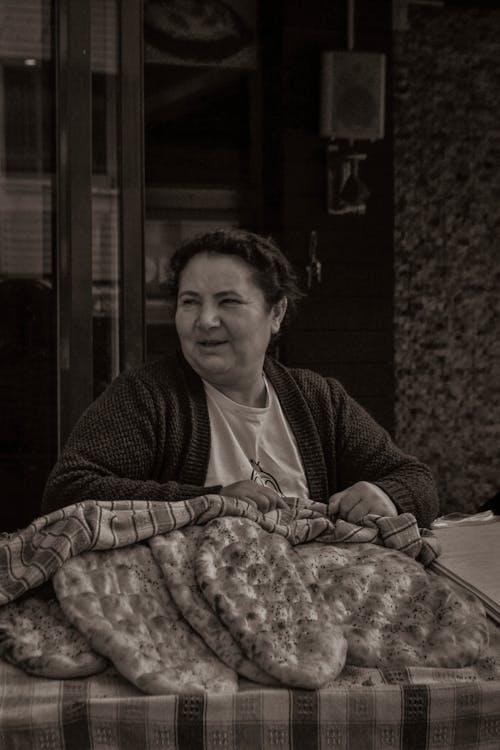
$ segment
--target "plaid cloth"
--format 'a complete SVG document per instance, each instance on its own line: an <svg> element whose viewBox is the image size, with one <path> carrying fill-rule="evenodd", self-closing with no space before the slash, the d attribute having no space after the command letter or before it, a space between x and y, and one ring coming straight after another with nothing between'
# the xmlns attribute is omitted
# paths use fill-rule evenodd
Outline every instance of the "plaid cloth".
<svg viewBox="0 0 500 750"><path fill-rule="evenodd" d="M265 688L243 685L237 694L143 696L129 683L111 671L85 680L48 680L33 678L0 661L0 747L4 750L42 749L55 750L232 750L365 750L497 750L500 746L500 681L485 682L475 681L441 684L398 684L368 685L311 691Z"/></svg>
<svg viewBox="0 0 500 750"><path fill-rule="evenodd" d="M72 505L36 519L27 527L15 533L2 535L0 542L0 605L5 604L49 580L59 567L68 559L89 550L103 550L126 546L191 524L204 524L216 517L225 516L246 517L260 524L265 530L283 535L294 545L314 540L330 543L337 542L369 542L381 544L404 552L428 566L440 553L436 538L427 530L420 531L413 515L406 513L393 518L370 515L365 518L362 526L328 518L325 504L289 498L289 508L261 514L244 501L217 495L205 495L185 501L159 503L148 501L86 501Z"/></svg>

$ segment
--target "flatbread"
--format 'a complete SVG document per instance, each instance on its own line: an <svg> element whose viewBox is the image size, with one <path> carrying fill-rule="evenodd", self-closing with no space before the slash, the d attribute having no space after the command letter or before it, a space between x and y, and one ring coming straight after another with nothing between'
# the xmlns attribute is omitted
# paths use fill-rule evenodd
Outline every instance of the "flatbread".
<svg viewBox="0 0 500 750"><path fill-rule="evenodd" d="M190 526L166 534L153 537L149 542L152 552L164 575L170 594L184 617L191 626L224 663L249 680L266 685L277 684L275 680L247 658L228 630L211 609L198 586L195 576L194 561L198 543L204 527Z"/></svg>
<svg viewBox="0 0 500 750"><path fill-rule="evenodd" d="M315 542L295 547L297 552L317 577L320 588L334 622L343 627L348 644L347 664L366 667L390 667L419 666L457 668L474 664L488 647L488 627L484 610L478 599L424 569L422 565L403 553L373 544L328 545Z"/></svg>
<svg viewBox="0 0 500 750"><path fill-rule="evenodd" d="M256 523L247 519L226 517L214 520L205 527L195 560L196 580L209 604L229 630L249 659L284 684L296 687L318 688L338 675L344 666L347 647L342 631L327 618L321 594L317 590L316 577L309 571L288 541L283 536L265 531Z"/></svg>
<svg viewBox="0 0 500 750"><path fill-rule="evenodd" d="M101 672L108 664L107 660L93 651L88 642L68 621L56 599L45 600L34 596L0 607L0 653L4 659L30 674L42 677L57 679L67 679L87 676Z"/></svg>
<svg viewBox="0 0 500 750"><path fill-rule="evenodd" d="M148 547L141 543L123 548L82 554L66 562L55 575L53 583L59 601L68 618L89 640L95 650L109 658L119 672L144 692L152 694L169 694L215 692L237 692L237 674L221 662L185 621L167 591L162 574Z"/></svg>

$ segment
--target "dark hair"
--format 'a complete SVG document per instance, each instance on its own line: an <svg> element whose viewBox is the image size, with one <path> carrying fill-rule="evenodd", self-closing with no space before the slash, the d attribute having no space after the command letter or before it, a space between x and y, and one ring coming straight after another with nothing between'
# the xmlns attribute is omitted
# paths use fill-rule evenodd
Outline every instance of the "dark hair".
<svg viewBox="0 0 500 750"><path fill-rule="evenodd" d="M288 300L286 319L294 315L299 299L304 296L298 285L297 277L290 263L272 239L242 229L218 229L195 237L181 245L170 259L168 277L164 287L168 301L176 305L180 276L185 267L192 258L201 253L231 255L243 258L254 270L254 281L261 290L267 303L270 308L284 297Z"/></svg>

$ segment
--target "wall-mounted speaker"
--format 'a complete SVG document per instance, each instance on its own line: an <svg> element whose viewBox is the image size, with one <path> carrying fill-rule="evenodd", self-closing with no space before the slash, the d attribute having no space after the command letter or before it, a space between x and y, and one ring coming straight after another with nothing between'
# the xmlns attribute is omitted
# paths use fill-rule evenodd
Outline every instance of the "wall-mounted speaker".
<svg viewBox="0 0 500 750"><path fill-rule="evenodd" d="M376 140L384 137L385 85L385 54L345 51L329 51L322 54L321 77L320 134L326 137L353 140Z"/></svg>

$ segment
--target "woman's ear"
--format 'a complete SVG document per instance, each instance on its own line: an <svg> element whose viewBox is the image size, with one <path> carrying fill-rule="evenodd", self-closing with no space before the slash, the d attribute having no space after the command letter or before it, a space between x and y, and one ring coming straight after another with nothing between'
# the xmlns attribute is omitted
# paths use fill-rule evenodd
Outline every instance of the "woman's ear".
<svg viewBox="0 0 500 750"><path fill-rule="evenodd" d="M272 311L271 330L272 334L276 334L280 331L281 324L285 316L288 302L287 298L283 296L283 298L273 305Z"/></svg>

